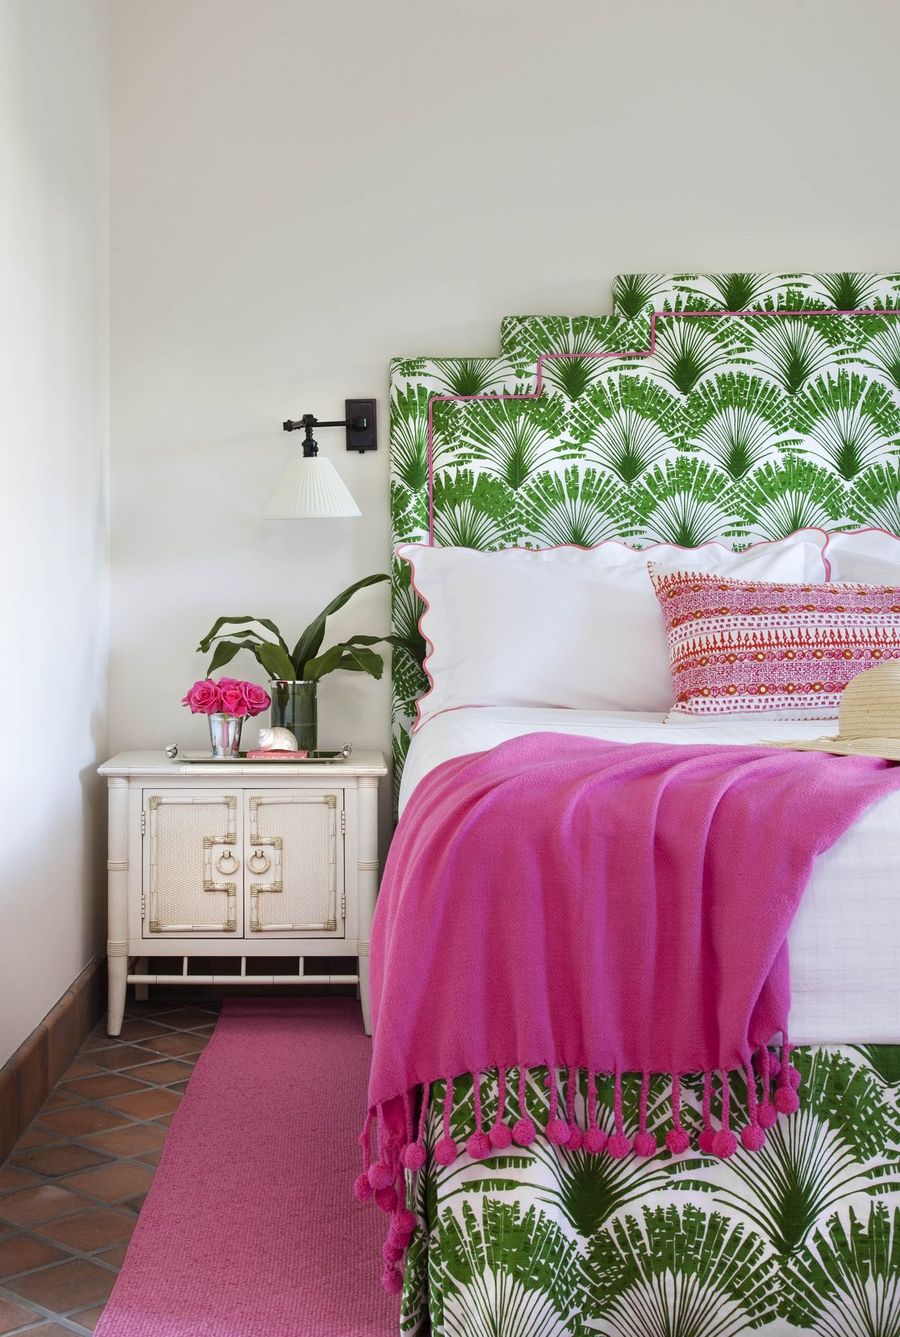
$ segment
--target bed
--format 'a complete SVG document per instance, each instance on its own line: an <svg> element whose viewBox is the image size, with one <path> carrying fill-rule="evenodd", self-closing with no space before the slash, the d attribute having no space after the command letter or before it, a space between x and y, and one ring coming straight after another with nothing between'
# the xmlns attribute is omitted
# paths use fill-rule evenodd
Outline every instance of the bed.
<svg viewBox="0 0 900 1337"><path fill-rule="evenodd" d="M403 1333L466 1336L736 1337L752 1330L774 1337L804 1331L843 1337L895 1337L900 1328L900 950L898 880L900 797L875 805L819 862L790 934L793 1060L803 1079L803 1109L774 1128L757 1155L724 1161L699 1154L611 1160L538 1142L478 1162L465 1154L445 1168L430 1154L422 1172L407 1179L408 1202L421 1222L407 1255L400 1323ZM900 397L887 357L897 340L898 275L630 275L615 281L615 317L507 318L498 359L397 359L392 382L392 516L395 541L498 551L622 540L638 549L669 541L687 549L715 540L740 550L811 525L831 532L869 526L900 533ZM735 745L834 732L820 721L669 718L659 712L492 706L451 708L422 719L418 703L429 688L418 631L422 607L403 560L393 569L394 629L410 646L394 656L394 752L401 814L421 781L443 762L539 731L623 741ZM473 1090L464 1077L457 1084L453 1129L472 1126ZM697 1126L703 1091L685 1081L685 1125ZM539 1118L548 1098L540 1076L530 1076L528 1104ZM429 1152L439 1136L440 1084L435 1085L429 1119ZM487 1073L480 1094L488 1113L497 1100L496 1074ZM650 1090L651 1124L666 1095L655 1081ZM602 1117L609 1117L614 1093L601 1084Z"/></svg>
<svg viewBox="0 0 900 1337"><path fill-rule="evenodd" d="M790 934L792 998L792 1039L805 1045L833 1043L837 1039L849 1044L900 1044L900 897L897 893L900 796L877 804L829 851L820 858ZM750 721L740 717L730 722L702 720L664 723L664 715L496 707L446 712L430 720L414 735L403 776L400 794L400 812L419 781L444 760L492 747L512 737L544 731L631 742L747 744L766 739L817 737L823 733L822 722Z"/></svg>

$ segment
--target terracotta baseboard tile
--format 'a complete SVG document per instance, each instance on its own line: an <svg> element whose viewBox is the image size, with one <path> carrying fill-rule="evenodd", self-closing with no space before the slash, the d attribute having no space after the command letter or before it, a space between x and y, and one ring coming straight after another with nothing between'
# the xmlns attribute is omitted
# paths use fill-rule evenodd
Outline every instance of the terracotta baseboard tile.
<svg viewBox="0 0 900 1337"><path fill-rule="evenodd" d="M51 1088L55 1085L66 1070L79 1048L84 1036L79 1034L78 1013L73 991L69 989L47 1016L42 1024L48 1030L49 1044L49 1079Z"/></svg>
<svg viewBox="0 0 900 1337"><path fill-rule="evenodd" d="M43 1106L57 1081L73 1060L80 1047L102 1013L105 962L92 961L81 973L70 988L0 1070L0 1161L4 1160L17 1140Z"/></svg>
<svg viewBox="0 0 900 1337"><path fill-rule="evenodd" d="M79 1032L78 1047L83 1041L106 1010L105 981L106 975L104 958L101 970L95 962L93 970L89 967L81 973L73 985L71 991L75 997L76 1011Z"/></svg>
<svg viewBox="0 0 900 1337"><path fill-rule="evenodd" d="M51 1088L49 1073L49 1033L42 1022L18 1049L15 1056L15 1070L18 1126L22 1132L29 1125L43 1105Z"/></svg>
<svg viewBox="0 0 900 1337"><path fill-rule="evenodd" d="M5 1159L16 1140L18 1133L18 1121L15 1076L10 1064L0 1069L0 1161Z"/></svg>

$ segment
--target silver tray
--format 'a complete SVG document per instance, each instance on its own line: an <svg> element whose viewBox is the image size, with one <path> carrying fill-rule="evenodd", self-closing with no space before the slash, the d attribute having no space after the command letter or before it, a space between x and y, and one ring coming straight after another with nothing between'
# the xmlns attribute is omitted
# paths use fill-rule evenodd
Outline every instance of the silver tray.
<svg viewBox="0 0 900 1337"><path fill-rule="evenodd" d="M165 749L166 757L190 764L210 763L221 764L263 765L278 764L298 766L344 762L352 755L352 744L345 744L341 749L334 751L315 751L305 758L285 756L273 751L268 757L249 757L245 751L241 751L237 757L214 757L211 753L189 750L184 752L174 744Z"/></svg>

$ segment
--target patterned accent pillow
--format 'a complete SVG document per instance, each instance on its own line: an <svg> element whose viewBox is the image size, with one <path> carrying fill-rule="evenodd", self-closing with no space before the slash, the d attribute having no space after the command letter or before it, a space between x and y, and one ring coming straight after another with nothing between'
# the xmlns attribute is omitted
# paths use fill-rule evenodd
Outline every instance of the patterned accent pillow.
<svg viewBox="0 0 900 1337"><path fill-rule="evenodd" d="M887 659L900 659L900 588L888 585L838 584L777 584L726 578L710 573L667 570L650 561L648 568L665 622L675 700L671 713L693 715L759 712L794 719L829 719L837 717L840 694L853 676Z"/></svg>

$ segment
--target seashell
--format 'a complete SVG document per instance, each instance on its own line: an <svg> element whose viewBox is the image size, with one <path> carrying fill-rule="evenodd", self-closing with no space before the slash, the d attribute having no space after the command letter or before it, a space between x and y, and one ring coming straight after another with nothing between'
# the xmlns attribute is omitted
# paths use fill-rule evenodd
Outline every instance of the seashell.
<svg viewBox="0 0 900 1337"><path fill-rule="evenodd" d="M266 751L298 751L298 742L294 734L286 728L277 726L270 728L261 728L259 734L259 749Z"/></svg>

